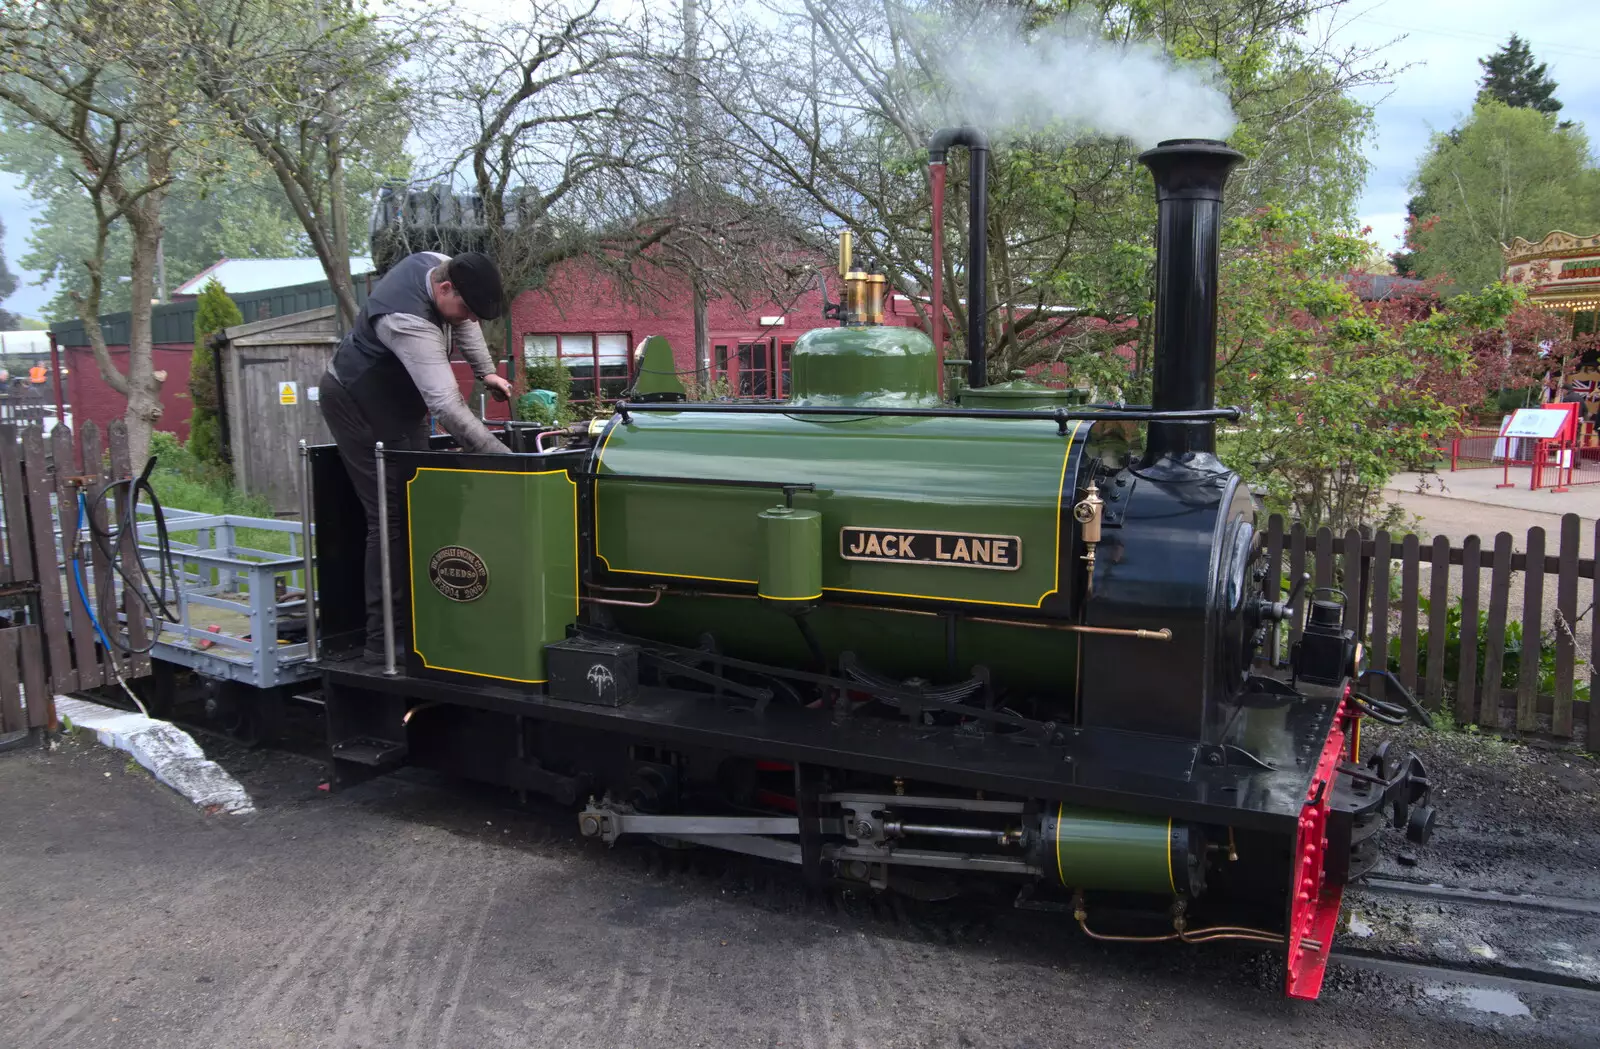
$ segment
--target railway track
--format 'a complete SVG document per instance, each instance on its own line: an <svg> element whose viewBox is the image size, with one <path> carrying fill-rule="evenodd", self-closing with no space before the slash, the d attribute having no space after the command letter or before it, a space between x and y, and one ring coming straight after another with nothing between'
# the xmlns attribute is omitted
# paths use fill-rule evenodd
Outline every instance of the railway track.
<svg viewBox="0 0 1600 1049"><path fill-rule="evenodd" d="M1409 960L1340 941L1331 952L1331 961L1340 967L1413 982L1434 998L1469 1002L1473 1008L1506 1015L1520 1015L1530 1001L1555 1000L1600 1011L1600 986L1579 977L1502 963ZM1011 908L998 897L984 901L955 922L951 911L937 903L897 897L847 900L830 895L826 907L853 920L909 926L944 943L957 943L972 938L983 939ZM1600 900L1513 892L1385 877L1369 877L1353 886L1361 892L1472 907L1511 908L1586 919L1600 919ZM690 856L647 848L649 872L666 876L669 871L734 888L740 895L785 897L788 906L812 907L819 902L787 881L785 869L727 854L707 854L697 850ZM322 736L300 725L300 731L266 746L303 757L321 757ZM178 723L201 738L240 746L240 742L199 719L179 718ZM639 862L608 851L593 857L598 862ZM544 813L554 824L562 814Z"/></svg>
<svg viewBox="0 0 1600 1049"><path fill-rule="evenodd" d="M1426 882L1376 877L1369 877L1356 884L1365 891L1388 895L1406 896L1455 903L1504 906L1578 916L1600 918L1600 900L1519 893L1511 893Z"/></svg>
<svg viewBox="0 0 1600 1049"><path fill-rule="evenodd" d="M1478 968L1408 960L1342 947L1334 947L1329 960L1341 966L1431 984L1484 989L1517 995L1554 997L1600 1007L1600 987L1575 978L1521 968L1503 967L1495 972Z"/></svg>

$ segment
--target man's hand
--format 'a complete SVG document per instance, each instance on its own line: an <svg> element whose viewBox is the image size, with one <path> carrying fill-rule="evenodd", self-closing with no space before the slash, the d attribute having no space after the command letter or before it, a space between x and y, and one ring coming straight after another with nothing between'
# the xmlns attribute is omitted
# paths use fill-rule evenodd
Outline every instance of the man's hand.
<svg viewBox="0 0 1600 1049"><path fill-rule="evenodd" d="M498 401L507 401L512 391L511 383L505 378L498 374L491 374L483 377L482 381L485 386Z"/></svg>

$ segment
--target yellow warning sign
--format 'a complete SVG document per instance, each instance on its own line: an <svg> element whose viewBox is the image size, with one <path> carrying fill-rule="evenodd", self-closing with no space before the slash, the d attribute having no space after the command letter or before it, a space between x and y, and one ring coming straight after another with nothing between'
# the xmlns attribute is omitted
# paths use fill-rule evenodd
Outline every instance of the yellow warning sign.
<svg viewBox="0 0 1600 1049"><path fill-rule="evenodd" d="M296 405L298 401L297 382L279 382L279 396L280 404L286 406Z"/></svg>

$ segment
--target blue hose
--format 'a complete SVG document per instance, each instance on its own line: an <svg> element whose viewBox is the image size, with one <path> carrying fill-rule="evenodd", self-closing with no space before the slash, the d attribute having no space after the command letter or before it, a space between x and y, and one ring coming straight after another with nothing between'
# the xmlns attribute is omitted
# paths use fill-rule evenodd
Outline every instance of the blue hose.
<svg viewBox="0 0 1600 1049"><path fill-rule="evenodd" d="M79 596L96 633L110 658L112 653L112 645L94 612L94 608L86 593L83 578L81 556L81 545L75 538L72 558L74 582ZM80 488L78 496L77 532L81 534L85 526L86 518L86 498Z"/></svg>

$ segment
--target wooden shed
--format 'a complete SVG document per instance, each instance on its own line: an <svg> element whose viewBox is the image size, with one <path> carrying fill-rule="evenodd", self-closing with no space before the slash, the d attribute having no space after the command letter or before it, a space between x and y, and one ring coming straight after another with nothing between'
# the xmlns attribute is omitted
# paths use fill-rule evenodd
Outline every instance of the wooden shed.
<svg viewBox="0 0 1600 1049"><path fill-rule="evenodd" d="M221 332L218 364L222 390L224 436L231 453L235 486L245 493L267 497L276 513L299 513L301 473L300 440L313 444L331 443L332 439L318 407L319 384L338 343L335 309L332 305L230 327Z"/></svg>

